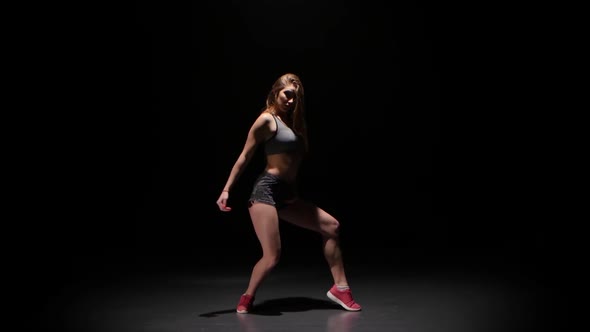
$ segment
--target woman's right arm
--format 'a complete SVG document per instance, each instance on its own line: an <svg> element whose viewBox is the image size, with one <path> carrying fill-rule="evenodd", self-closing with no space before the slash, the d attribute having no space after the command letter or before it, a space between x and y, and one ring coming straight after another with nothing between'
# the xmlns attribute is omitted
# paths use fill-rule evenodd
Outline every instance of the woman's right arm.
<svg viewBox="0 0 590 332"><path fill-rule="evenodd" d="M229 211L232 209L226 205L231 190L233 186L237 181L252 158L256 150L257 146L269 138L272 134L270 125L273 118L270 114L265 112L258 117L251 127L248 133L247 138L241 153L232 168L222 192L217 201L220 210L225 211Z"/></svg>

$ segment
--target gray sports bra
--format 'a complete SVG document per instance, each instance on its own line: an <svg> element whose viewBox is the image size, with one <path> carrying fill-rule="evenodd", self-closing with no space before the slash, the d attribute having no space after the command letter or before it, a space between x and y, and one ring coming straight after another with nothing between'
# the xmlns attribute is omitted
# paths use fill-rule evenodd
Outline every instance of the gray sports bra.
<svg viewBox="0 0 590 332"><path fill-rule="evenodd" d="M277 129L273 137L272 137L265 142L265 151L266 155L275 154L294 151L299 149L301 143L301 139L294 133L292 129L285 124L273 114L273 118L274 118L277 125Z"/></svg>

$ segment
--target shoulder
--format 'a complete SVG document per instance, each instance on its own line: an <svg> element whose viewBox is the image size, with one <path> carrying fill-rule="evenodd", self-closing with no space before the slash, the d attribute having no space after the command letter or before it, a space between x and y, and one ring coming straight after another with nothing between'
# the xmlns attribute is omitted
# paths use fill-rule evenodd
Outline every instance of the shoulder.
<svg viewBox="0 0 590 332"><path fill-rule="evenodd" d="M254 125L258 127L266 126L271 125L274 123L274 116L270 113L266 111L264 111L259 115L255 121Z"/></svg>
<svg viewBox="0 0 590 332"><path fill-rule="evenodd" d="M264 136L265 135L270 132L274 131L276 127L275 121L273 115L270 113L265 111L265 112L260 113L252 125L252 129L256 132L262 132Z"/></svg>
<svg viewBox="0 0 590 332"><path fill-rule="evenodd" d="M274 117L270 112L266 111L263 111L258 117L256 121L269 122L270 122L274 121Z"/></svg>

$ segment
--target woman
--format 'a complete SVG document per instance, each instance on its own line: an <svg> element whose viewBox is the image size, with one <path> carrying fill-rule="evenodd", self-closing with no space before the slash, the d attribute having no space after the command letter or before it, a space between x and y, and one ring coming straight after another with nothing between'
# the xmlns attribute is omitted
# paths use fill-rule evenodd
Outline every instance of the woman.
<svg viewBox="0 0 590 332"><path fill-rule="evenodd" d="M219 209L225 212L232 211L227 204L231 189L250 161L258 146L264 145L266 157L266 167L255 182L249 201L248 208L255 232L262 248L262 256L253 268L247 289L240 299L237 308L237 313L247 313L252 310L256 292L261 283L278 262L281 252L281 241L279 231L279 220L283 220L304 228L321 233L323 240L323 250L334 280L334 285L327 293L328 297L348 311L359 311L362 307L354 301L345 273L338 236L339 222L331 215L311 202L301 199L298 195L296 185L298 169L308 148L307 134L304 116L304 89L298 76L288 72L277 79L267 97L266 106L251 126L243 149L232 169L217 202Z"/></svg>

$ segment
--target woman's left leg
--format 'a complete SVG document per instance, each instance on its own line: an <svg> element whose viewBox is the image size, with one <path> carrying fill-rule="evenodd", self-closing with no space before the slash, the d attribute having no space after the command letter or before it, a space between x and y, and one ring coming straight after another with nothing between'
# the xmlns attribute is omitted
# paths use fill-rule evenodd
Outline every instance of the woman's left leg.
<svg viewBox="0 0 590 332"><path fill-rule="evenodd" d="M357 311L361 310L361 306L354 301L346 276L343 261L340 245L339 230L340 225L337 219L325 211L314 204L303 200L298 199L279 211L279 218L298 226L318 232L322 235L324 254L329 266L335 283L327 293L328 298L337 303L347 310L352 311Z"/></svg>
<svg viewBox="0 0 590 332"><path fill-rule="evenodd" d="M279 217L284 220L297 226L317 232L321 234L323 239L323 249L324 255L328 263L335 284L339 286L348 286L348 282L346 277L340 245L339 230L340 225L337 219L313 203L299 199L279 210Z"/></svg>

